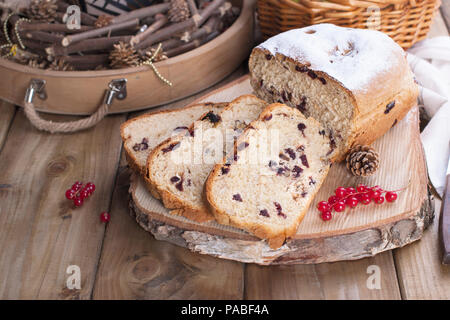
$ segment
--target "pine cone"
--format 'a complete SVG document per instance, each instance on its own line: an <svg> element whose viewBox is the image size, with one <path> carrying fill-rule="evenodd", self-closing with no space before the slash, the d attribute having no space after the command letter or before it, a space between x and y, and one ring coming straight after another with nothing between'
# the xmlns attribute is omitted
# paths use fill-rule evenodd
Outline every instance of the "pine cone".
<svg viewBox="0 0 450 320"><path fill-rule="evenodd" d="M32 0L27 12L28 17L33 20L36 20L48 22L54 22L56 17L57 11L57 0Z"/></svg>
<svg viewBox="0 0 450 320"><path fill-rule="evenodd" d="M95 25L96 28L100 28L105 27L111 24L112 18L112 16L106 15L100 15L97 19L94 25Z"/></svg>
<svg viewBox="0 0 450 320"><path fill-rule="evenodd" d="M46 69L48 62L45 60L41 58L35 58L28 60L28 63L27 63L29 67L41 69Z"/></svg>
<svg viewBox="0 0 450 320"><path fill-rule="evenodd" d="M68 63L69 62L63 61L65 60L61 58L57 58L50 64L49 69L56 71L73 71L75 70L73 66Z"/></svg>
<svg viewBox="0 0 450 320"><path fill-rule="evenodd" d="M186 1L184 0L170 0L170 5L168 13L168 17L169 21L174 23L181 22L187 20L190 16L190 12L189 7Z"/></svg>
<svg viewBox="0 0 450 320"><path fill-rule="evenodd" d="M129 67L134 66L138 66L140 61L138 55L136 51L130 44L122 42L118 42L120 43L114 45L114 49L110 52L109 56L110 66L116 69Z"/></svg>
<svg viewBox="0 0 450 320"><path fill-rule="evenodd" d="M346 164L347 168L351 171L353 175L358 176L369 176L375 173L378 168L379 164L379 155L374 149L369 146L357 145L351 149L346 158Z"/></svg>
<svg viewBox="0 0 450 320"><path fill-rule="evenodd" d="M156 62L168 59L168 58L165 53L161 49L154 59L151 61L155 63ZM155 52L157 48L151 48L150 51L147 51L143 60L144 61L152 57Z"/></svg>

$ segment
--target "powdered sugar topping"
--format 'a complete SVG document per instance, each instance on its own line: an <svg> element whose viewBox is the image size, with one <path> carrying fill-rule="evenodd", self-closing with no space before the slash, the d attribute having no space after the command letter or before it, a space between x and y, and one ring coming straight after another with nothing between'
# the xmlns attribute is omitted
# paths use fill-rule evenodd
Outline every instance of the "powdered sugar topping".
<svg viewBox="0 0 450 320"><path fill-rule="evenodd" d="M398 57L405 54L403 49L384 33L372 30L344 28L329 24L317 24L309 27L287 31L271 38L259 45L258 47L269 51L274 55L278 53L296 60L314 70L323 71L341 83L350 90L364 90L373 78L381 73L388 72L394 63L398 63Z"/></svg>

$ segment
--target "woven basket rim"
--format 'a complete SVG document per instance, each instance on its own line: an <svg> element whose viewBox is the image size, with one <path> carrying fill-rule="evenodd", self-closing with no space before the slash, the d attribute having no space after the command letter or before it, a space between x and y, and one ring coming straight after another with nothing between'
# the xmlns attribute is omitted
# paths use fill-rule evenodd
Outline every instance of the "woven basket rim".
<svg viewBox="0 0 450 320"><path fill-rule="evenodd" d="M439 0L329 0L325 1L311 0L268 0L275 3L277 2L282 3L286 5L295 9L299 9L304 10L311 12L317 12L317 9L321 10L319 11L332 9L349 11L360 8L377 7L385 8L391 5L402 6L409 5L413 7L416 7L424 3L439 2Z"/></svg>

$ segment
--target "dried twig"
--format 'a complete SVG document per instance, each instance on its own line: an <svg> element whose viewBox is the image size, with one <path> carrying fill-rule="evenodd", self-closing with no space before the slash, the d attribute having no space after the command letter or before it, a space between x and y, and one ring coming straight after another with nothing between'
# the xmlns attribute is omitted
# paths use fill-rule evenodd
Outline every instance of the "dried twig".
<svg viewBox="0 0 450 320"><path fill-rule="evenodd" d="M52 43L54 43L58 42L62 40L63 36L46 32L40 31L27 31L25 32L20 32L21 36L26 39L30 39L40 41Z"/></svg>
<svg viewBox="0 0 450 320"><path fill-rule="evenodd" d="M46 56L45 47L43 43L42 42L34 41L35 40L22 39L22 43L25 45L26 49L26 50L44 57Z"/></svg>
<svg viewBox="0 0 450 320"><path fill-rule="evenodd" d="M133 45L137 44L163 26L168 22L168 18L163 14L159 13L155 15L155 22L148 27L144 32L142 32L131 38L130 44Z"/></svg>
<svg viewBox="0 0 450 320"><path fill-rule="evenodd" d="M68 36L64 37L61 42L62 46L66 47L72 43L86 39L92 38L109 33L115 31L126 29L135 28L139 26L139 19L132 19L134 20L126 21L121 23L113 24L100 28L81 33Z"/></svg>
<svg viewBox="0 0 450 320"><path fill-rule="evenodd" d="M197 20L191 17L191 18L182 22L173 24L165 28L161 29L148 37L143 41L136 45L136 49L140 49L149 47L156 43L160 41L165 40L174 34L188 29L196 26L198 27L202 25L213 13L226 0L213 0L200 14L200 18Z"/></svg>
<svg viewBox="0 0 450 320"><path fill-rule="evenodd" d="M80 33L88 31L93 30L93 27L85 26L81 26L81 28L79 29L68 29L66 25L64 24L59 24L55 23L51 24L45 23L21 23L19 26L19 30L28 31L43 31L63 33L73 34Z"/></svg>
<svg viewBox="0 0 450 320"><path fill-rule="evenodd" d="M197 6L195 2L195 0L187 0L187 1L191 15L191 16L195 16L199 14Z"/></svg>
<svg viewBox="0 0 450 320"><path fill-rule="evenodd" d="M113 47L113 45L121 41L124 42L129 42L132 36L116 36L114 37L109 37L90 39L83 40L72 44L66 47L62 47L61 45L54 45L45 49L48 54L54 56L68 55L77 52L85 52L101 50L111 50Z"/></svg>
<svg viewBox="0 0 450 320"><path fill-rule="evenodd" d="M169 8L169 3L161 3L163 4L158 4L134 10L130 12L124 13L117 16L112 19L112 24L119 23L130 20L135 19L140 19L160 13L166 12Z"/></svg>
<svg viewBox="0 0 450 320"><path fill-rule="evenodd" d="M221 19L217 16L212 16L202 27L196 30L190 34L188 42L204 37L213 32L218 31L218 26ZM162 42L162 49L166 52L171 49L172 49L185 45L187 42L180 39L171 38ZM152 48L151 47L141 50L140 53L148 51Z"/></svg>
<svg viewBox="0 0 450 320"><path fill-rule="evenodd" d="M187 43L186 43L178 47L171 49L167 51L166 52L167 57L169 57L169 58L180 54L191 50L198 47L203 44L203 41L197 39Z"/></svg>

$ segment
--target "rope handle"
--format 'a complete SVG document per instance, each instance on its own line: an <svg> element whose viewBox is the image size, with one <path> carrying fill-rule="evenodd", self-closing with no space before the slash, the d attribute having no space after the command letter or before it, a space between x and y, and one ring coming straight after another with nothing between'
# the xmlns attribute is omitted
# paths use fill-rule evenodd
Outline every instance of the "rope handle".
<svg viewBox="0 0 450 320"><path fill-rule="evenodd" d="M89 117L74 121L64 122L55 122L41 118L37 112L33 103L33 100L35 93L44 94L45 81L38 79L32 79L25 95L24 108L25 114L26 116L33 126L40 130L52 133L67 133L80 131L94 126L98 123L108 114L109 106L111 105L114 98L123 99L126 97L126 79L122 79L112 80L109 85L109 88L106 92L105 99L96 111L91 115Z"/></svg>

